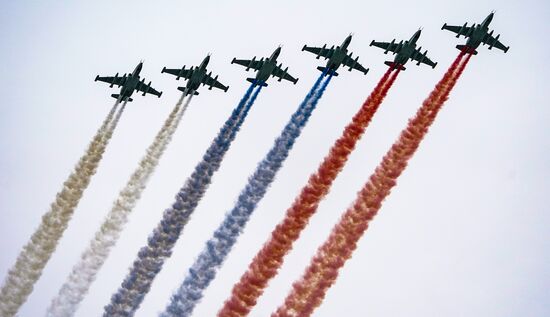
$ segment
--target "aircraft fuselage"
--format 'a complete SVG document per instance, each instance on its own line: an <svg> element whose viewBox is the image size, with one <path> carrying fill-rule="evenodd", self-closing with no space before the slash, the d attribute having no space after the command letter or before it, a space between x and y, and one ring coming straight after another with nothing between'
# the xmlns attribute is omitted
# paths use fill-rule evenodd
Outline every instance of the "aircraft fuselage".
<svg viewBox="0 0 550 317"><path fill-rule="evenodd" d="M482 23L472 27L472 29L471 34L467 35L469 37L466 43L466 46L471 47L469 48L475 49L479 47L485 37L489 32L489 26L493 18L494 14L492 12Z"/></svg>
<svg viewBox="0 0 550 317"><path fill-rule="evenodd" d="M189 93L192 91L197 91L197 90L202 82L204 77L207 75L207 67L211 56L207 56L198 68L193 69L193 72L187 83L186 87Z"/></svg>
<svg viewBox="0 0 550 317"><path fill-rule="evenodd" d="M141 61L136 67L132 73L128 76L125 83L121 88L119 96L120 100L124 100L130 98L137 87L140 80L140 76L139 75L142 69L143 64Z"/></svg>
<svg viewBox="0 0 550 317"><path fill-rule="evenodd" d="M394 62L401 65L405 65L405 63L412 57L416 50L416 43L420 36L422 30L418 30L411 38L411 39L401 44L400 43L401 47L399 51L396 55L394 59Z"/></svg>
<svg viewBox="0 0 550 317"><path fill-rule="evenodd" d="M265 83L269 78L270 77L277 66L277 59L281 51L281 49L279 46L267 60L265 60L260 70L258 70L256 77L256 81Z"/></svg>
<svg viewBox="0 0 550 317"><path fill-rule="evenodd" d="M344 41L341 45L335 48L326 65L327 69L329 69L335 71L341 66L345 59L347 55L348 50L347 49L351 41L352 37L350 34Z"/></svg>

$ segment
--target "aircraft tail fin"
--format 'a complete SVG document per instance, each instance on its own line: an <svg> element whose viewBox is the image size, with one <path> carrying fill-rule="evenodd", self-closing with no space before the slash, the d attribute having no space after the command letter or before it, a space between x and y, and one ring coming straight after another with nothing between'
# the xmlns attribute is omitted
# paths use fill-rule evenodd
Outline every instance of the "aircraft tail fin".
<svg viewBox="0 0 550 317"><path fill-rule="evenodd" d="M393 68L394 69L399 69L403 71L407 69L406 68L404 65L390 61L386 61L383 63Z"/></svg>
<svg viewBox="0 0 550 317"><path fill-rule="evenodd" d="M466 52L464 53L469 53L475 55L477 55L478 52L475 49L465 45L457 45L456 48L460 50Z"/></svg>
<svg viewBox="0 0 550 317"><path fill-rule="evenodd" d="M336 71L332 70L330 70L326 72L327 76L330 72L332 75L333 76L337 76L339 75ZM328 69L326 67L322 67L321 66L317 67L318 70L322 72L324 72Z"/></svg>
<svg viewBox="0 0 550 317"><path fill-rule="evenodd" d="M254 78L247 78L246 80L252 83L256 83L255 84L263 87L267 87L269 85L266 82L262 81L258 81Z"/></svg>
<svg viewBox="0 0 550 317"><path fill-rule="evenodd" d="M190 93L187 89L186 87L178 87L177 89L185 93L187 94L185 95L189 95ZM194 96L195 95L199 95L199 92L197 91L193 91Z"/></svg>

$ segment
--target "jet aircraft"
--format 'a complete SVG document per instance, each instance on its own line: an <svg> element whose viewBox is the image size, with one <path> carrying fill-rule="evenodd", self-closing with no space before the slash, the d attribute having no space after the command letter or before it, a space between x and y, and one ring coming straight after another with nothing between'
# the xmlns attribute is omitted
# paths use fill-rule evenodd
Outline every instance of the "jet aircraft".
<svg viewBox="0 0 550 317"><path fill-rule="evenodd" d="M421 30L417 30L409 40L401 41L399 43L395 43L395 39L390 42L392 43L384 42L377 42L373 40L370 44L370 46L375 46L384 49L384 54L387 54L389 50L395 55L394 62L386 61L385 64L394 68L398 68L402 70L406 69L404 66L409 59L417 61L417 65L423 63L435 68L437 62L433 62L426 56L428 51L426 50L423 54L421 51L421 47L417 49L416 44L421 34Z"/></svg>
<svg viewBox="0 0 550 317"><path fill-rule="evenodd" d="M494 16L494 12L491 12L481 24L474 24L468 27L466 22L463 26L450 26L445 23L442 27L442 30L448 30L457 34L456 37L458 38L462 35L468 39L465 45L457 45L456 48L475 55L480 44L489 45L489 51L494 47L502 50L506 53L510 49L499 41L500 34L493 38L494 29L489 32L489 26Z"/></svg>
<svg viewBox="0 0 550 317"><path fill-rule="evenodd" d="M305 44L301 51L307 51L317 55L318 60L321 56L328 60L326 66L327 67L317 67L317 69L328 74L330 73L334 76L338 76L337 69L342 65L349 67L349 71L355 69L362 72L366 75L368 70L358 63L358 56L354 60L352 57L352 53L348 53L348 47L352 38L351 33L344 41L340 46L332 47L328 49L326 48L326 44L322 47L310 47Z"/></svg>
<svg viewBox="0 0 550 317"><path fill-rule="evenodd" d="M282 63L279 65L277 65L277 59L281 51L281 47L278 47L272 54L270 57L264 59L256 60L256 56L253 57L252 60L241 60L234 58L231 63L235 63L246 67L246 71L250 71L250 67L258 72L255 78L247 78L247 81L263 86L268 86L266 82L270 76L277 77L279 82L283 79L293 82L295 84L297 83L298 79L294 77L287 73L289 67L286 67L283 71L282 67Z"/></svg>
<svg viewBox="0 0 550 317"><path fill-rule="evenodd" d="M199 94L197 90L201 85L208 85L210 91L213 87L224 90L226 93L229 87L222 84L217 80L218 76L212 77L212 72L207 72L207 66L210 60L210 54L204 58L201 64L197 67L193 66L187 70L184 65L181 69L167 69L165 66L162 70L162 73L168 73L176 76L176 80L179 80L181 77L188 80L186 87L178 87L177 89L183 92L187 95L192 94L197 95Z"/></svg>
<svg viewBox="0 0 550 317"><path fill-rule="evenodd" d="M111 88L115 85L122 87L119 94L112 94L111 96L119 101L126 101L130 102L134 100L131 97L135 90L142 92L144 97L148 93L161 97L162 93L157 91L151 87L151 81L147 84L145 84L145 78L140 81L140 77L139 75L141 71L143 66L143 62L140 62L136 67L133 72L129 74L125 74L120 78L118 73L113 77L104 77L96 76L95 81L101 81L109 83Z"/></svg>

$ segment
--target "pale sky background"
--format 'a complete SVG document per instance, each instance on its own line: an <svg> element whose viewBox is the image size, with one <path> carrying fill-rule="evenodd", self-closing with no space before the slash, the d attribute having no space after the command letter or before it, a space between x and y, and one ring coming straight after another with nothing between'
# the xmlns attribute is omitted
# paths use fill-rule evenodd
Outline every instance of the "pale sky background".
<svg viewBox="0 0 550 317"><path fill-rule="evenodd" d="M19 315L41 316L61 285L179 97L175 77L160 73L161 68L197 65L208 52L213 53L210 68L229 89L228 93L203 88L193 101L120 240L80 308L78 316L98 316L122 280L140 248L248 86L244 68L229 64L232 58L268 57L278 44L284 45L280 58L291 74L301 78L298 84L272 82L260 95L211 185L136 316L152 316L164 308L173 290L180 284L192 262L232 205L247 179L319 74L315 68L323 63L300 49L304 45L339 45L350 32L355 33L350 48L371 71L367 74L343 71L332 82L270 190L264 198L230 256L195 311L195 316L214 316L253 257L329 149L384 72L389 56L368 44L373 40L407 39L420 27L425 28L419 42L439 64L435 70L410 64L397 81L328 196L250 316L268 316L284 299L293 281L300 276L310 259L406 124L458 53L454 46L465 41L439 29L444 24L480 23L491 10L497 10L492 27L510 49L508 53L481 48L466 70L424 142L345 267L314 316L550 316L550 168L548 64L550 6L547 1L443 1L421 0L413 1L121 1L3 1L0 12L0 91L1 99L0 130L0 280L4 276L38 224L114 101L109 95L118 91L93 80L95 76L131 72L140 59L145 59L142 75L165 94L160 98L136 95L124 114L98 170L43 275Z"/></svg>

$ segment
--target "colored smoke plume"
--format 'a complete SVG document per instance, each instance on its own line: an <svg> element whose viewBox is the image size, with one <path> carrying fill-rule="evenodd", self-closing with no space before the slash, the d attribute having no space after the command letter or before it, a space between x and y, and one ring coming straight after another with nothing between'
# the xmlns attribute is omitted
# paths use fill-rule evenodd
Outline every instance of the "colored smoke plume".
<svg viewBox="0 0 550 317"><path fill-rule="evenodd" d="M257 300L267 285L270 279L274 277L283 263L284 257L290 250L311 217L316 211L321 201L329 192L333 182L346 163L349 156L352 152L378 109L384 98L396 79L399 72L389 68L380 80L370 95L345 129L340 137L334 144L316 172L311 175L308 182L287 212L283 221L275 228L270 239L257 254L249 266L248 270L234 287L232 294L217 316L246 316L255 305Z"/></svg>
<svg viewBox="0 0 550 317"><path fill-rule="evenodd" d="M367 229L370 222L379 210L384 200L390 193L400 175L405 169L409 160L414 154L450 93L467 64L472 55L467 55L465 60L462 51L444 76L408 124L363 188L358 194L357 198L333 229L331 234L312 259L309 266L300 280L294 283L292 290L283 303L271 317L294 316L310 316L316 307L320 305L328 289L333 285L337 278L339 270L351 256L357 245L358 241Z"/></svg>
<svg viewBox="0 0 550 317"><path fill-rule="evenodd" d="M332 77L330 74L322 83L325 74L321 74L305 98L275 141L273 146L266 156L258 165L257 169L249 179L248 183L241 192L234 207L227 213L225 218L196 260L182 284L172 297L171 301L162 316L190 316L202 297L204 291L215 277L217 272L230 252L238 237L245 227L252 214L272 183L287 157L295 142L301 133Z"/></svg>
<svg viewBox="0 0 550 317"><path fill-rule="evenodd" d="M192 98L192 94L188 97L182 107L185 94L183 94L148 148L145 155L141 160L125 186L120 192L105 220L91 241L88 247L82 254L78 263L73 267L72 271L58 293L57 297L53 299L46 315L54 317L73 316L84 298L117 241L133 209L139 200L151 176L154 172L164 152L172 138Z"/></svg>
<svg viewBox="0 0 550 317"><path fill-rule="evenodd" d="M261 87L252 84L217 135L192 174L187 180L176 196L176 200L171 207L165 210L161 221L149 237L147 245L141 248L130 270L116 293L112 295L111 301L104 309L104 316L130 316L134 314L148 292L155 277L161 270L165 260L169 258L176 243L183 229L211 182L213 175L219 168L224 157L260 91Z"/></svg>
<svg viewBox="0 0 550 317"><path fill-rule="evenodd" d="M74 170L64 183L61 191L57 193L55 201L51 205L49 210L42 218L41 223L19 255L14 266L10 269L0 292L0 317L14 316L33 290L34 285L40 277L44 268L55 250L82 196L97 168L109 141L125 108L126 102L123 103L121 107L115 115L119 103L117 102L112 108L86 150L85 154L81 157Z"/></svg>

